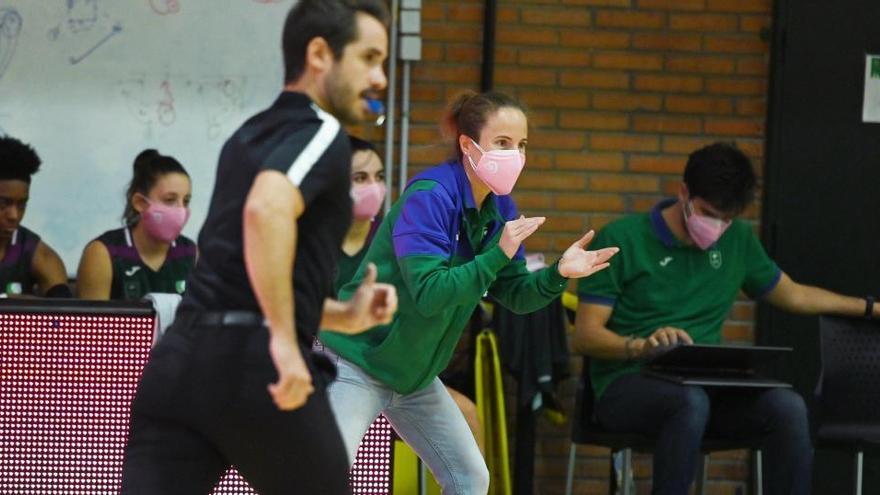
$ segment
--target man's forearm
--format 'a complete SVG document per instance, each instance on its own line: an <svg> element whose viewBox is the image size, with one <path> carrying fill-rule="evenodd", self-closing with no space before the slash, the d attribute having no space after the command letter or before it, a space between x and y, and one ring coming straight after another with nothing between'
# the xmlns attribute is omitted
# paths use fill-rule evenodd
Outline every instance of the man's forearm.
<svg viewBox="0 0 880 495"><path fill-rule="evenodd" d="M841 295L828 290L817 287L801 285L799 289L800 293L797 299L798 303L789 310L796 313L813 315L818 314L835 314L860 317L865 315L866 302L864 298L847 296Z"/></svg>

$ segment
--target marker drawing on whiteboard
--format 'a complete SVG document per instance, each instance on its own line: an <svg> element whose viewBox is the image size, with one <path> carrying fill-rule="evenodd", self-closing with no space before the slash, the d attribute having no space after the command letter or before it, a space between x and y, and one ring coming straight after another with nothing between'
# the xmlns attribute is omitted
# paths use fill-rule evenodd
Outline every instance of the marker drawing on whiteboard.
<svg viewBox="0 0 880 495"><path fill-rule="evenodd" d="M15 9L9 8L2 8L0 11L0 78L2 78L15 52L18 38L21 31L22 23L22 19L19 13Z"/></svg>
<svg viewBox="0 0 880 495"><path fill-rule="evenodd" d="M178 0L149 0L149 4L152 9L156 14L161 15L177 14L180 10L180 5Z"/></svg>
<svg viewBox="0 0 880 495"><path fill-rule="evenodd" d="M121 23L116 23L113 27L110 33L109 33L92 47L80 56L71 56L69 60L71 64L75 65L84 60L94 52L98 48L108 41L114 36L122 31Z"/></svg>
<svg viewBox="0 0 880 495"><path fill-rule="evenodd" d="M157 115L159 123L169 126L175 122L176 118L176 113L174 105L174 98L171 90L171 86L169 80L163 80L160 84L161 90L163 94L161 99L159 100L157 108Z"/></svg>

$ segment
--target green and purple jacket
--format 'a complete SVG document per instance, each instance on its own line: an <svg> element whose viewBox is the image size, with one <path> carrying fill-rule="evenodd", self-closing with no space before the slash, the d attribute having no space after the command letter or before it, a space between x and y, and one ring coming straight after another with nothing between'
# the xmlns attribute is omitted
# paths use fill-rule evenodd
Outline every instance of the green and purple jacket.
<svg viewBox="0 0 880 495"><path fill-rule="evenodd" d="M366 372L399 393L411 393L426 387L446 367L468 319L484 294L488 293L513 312L526 313L542 308L562 293L568 281L559 274L556 264L534 273L526 271L523 247L519 249L512 260L497 245L506 221L518 218L516 206L509 196L488 195L478 210L468 178L460 162L451 161L427 170L414 178L383 220L365 257L352 281L342 287L339 296L342 301L352 297L363 277L366 264L373 261L378 269L378 281L394 285L398 293L398 310L390 324L375 327L361 334L349 335L328 331L321 331L321 341L341 357L359 366Z"/></svg>

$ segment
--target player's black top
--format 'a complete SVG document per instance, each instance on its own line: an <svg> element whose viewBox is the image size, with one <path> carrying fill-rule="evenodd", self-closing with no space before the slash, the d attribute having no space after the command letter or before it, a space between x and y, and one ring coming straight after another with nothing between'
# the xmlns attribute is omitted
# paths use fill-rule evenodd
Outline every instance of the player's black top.
<svg viewBox="0 0 880 495"><path fill-rule="evenodd" d="M260 310L246 273L243 254L243 207L256 175L263 170L272 169L284 173L301 192L305 203L305 211L297 222L297 244L294 271L295 323L301 341L310 344L319 327L324 298L333 294L334 272L341 244L351 222L350 173L351 152L348 137L336 118L322 110L304 94L284 91L271 107L248 120L224 145L219 161L216 182L207 218L198 238L200 259L190 276L180 311Z"/></svg>

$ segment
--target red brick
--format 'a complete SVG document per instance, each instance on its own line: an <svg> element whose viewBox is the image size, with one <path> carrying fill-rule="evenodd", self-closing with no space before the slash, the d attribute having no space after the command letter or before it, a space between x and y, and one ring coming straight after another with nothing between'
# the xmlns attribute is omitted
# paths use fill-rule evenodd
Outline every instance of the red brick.
<svg viewBox="0 0 880 495"><path fill-rule="evenodd" d="M668 95L665 99L665 109L670 112L675 113L704 114L731 114L734 106L729 98L693 96Z"/></svg>
<svg viewBox="0 0 880 495"><path fill-rule="evenodd" d="M499 7L496 11L496 18L497 22L507 22L511 23L520 21L519 12L519 8L515 7Z"/></svg>
<svg viewBox="0 0 880 495"><path fill-rule="evenodd" d="M725 322L722 327L722 339L727 342L754 342L754 329L752 323L745 323Z"/></svg>
<svg viewBox="0 0 880 495"><path fill-rule="evenodd" d="M631 6L633 0L562 0L562 3L568 5L578 5L601 6L626 7Z"/></svg>
<svg viewBox="0 0 880 495"><path fill-rule="evenodd" d="M728 12L747 13L770 13L772 8L771 0L708 0L707 10L714 11Z"/></svg>
<svg viewBox="0 0 880 495"><path fill-rule="evenodd" d="M663 66L663 55L645 54L630 52L601 52L594 55L593 63L595 67L605 69L627 69L634 70L655 71L662 70Z"/></svg>
<svg viewBox="0 0 880 495"><path fill-rule="evenodd" d="M760 78L742 78L738 79L720 78L709 78L706 82L706 92L712 94L735 95L762 95L766 94L766 79Z"/></svg>
<svg viewBox="0 0 880 495"><path fill-rule="evenodd" d="M629 33L613 31L579 30L574 31L570 30L562 30L560 33L560 44L564 47L578 47L601 48L625 48L629 46L631 37Z"/></svg>
<svg viewBox="0 0 880 495"><path fill-rule="evenodd" d="M585 142L585 137L583 133L579 132L560 131L536 130L530 138L531 147L538 147L544 149L563 149L568 150L583 149Z"/></svg>
<svg viewBox="0 0 880 495"><path fill-rule="evenodd" d="M561 193L554 196L554 207L559 210L590 212L602 211L603 212L622 212L624 209L624 202L622 196L615 194L600 194L580 193L576 194L566 193Z"/></svg>
<svg viewBox="0 0 880 495"><path fill-rule="evenodd" d="M702 43L701 35L663 33L659 34L649 33L638 33L633 36L632 44L634 48L659 51L700 51Z"/></svg>
<svg viewBox="0 0 880 495"><path fill-rule="evenodd" d="M559 41L559 35L558 30L547 28L537 28L533 26L524 27L520 27L499 25L497 32L497 43L502 44L533 45L556 45Z"/></svg>
<svg viewBox="0 0 880 495"><path fill-rule="evenodd" d="M600 27L645 29L646 28L661 28L665 22L665 17L662 13L613 10L601 10L596 13L595 24Z"/></svg>
<svg viewBox="0 0 880 495"><path fill-rule="evenodd" d="M482 41L482 29L480 25L437 23L422 23L422 36L425 41L473 42L477 43Z"/></svg>
<svg viewBox="0 0 880 495"><path fill-rule="evenodd" d="M523 191L516 190L514 194L515 200L517 205L520 210L544 210L552 208L552 196L548 194L542 193Z"/></svg>
<svg viewBox="0 0 880 495"><path fill-rule="evenodd" d="M495 72L495 77L499 84L503 82L508 82L512 84L521 85L552 86L556 86L556 72L552 70L530 68L506 67L496 67Z"/></svg>
<svg viewBox="0 0 880 495"><path fill-rule="evenodd" d="M670 14L669 23L669 27L674 30L706 32L715 33L729 31L736 31L738 25L736 16L732 15L706 14Z"/></svg>
<svg viewBox="0 0 880 495"><path fill-rule="evenodd" d="M602 174L604 175L592 175L589 180L589 188L591 192L630 192L655 193L659 191L659 180L655 177L638 175Z"/></svg>
<svg viewBox="0 0 880 495"><path fill-rule="evenodd" d="M519 51L517 48L510 46L503 47L496 47L495 54L495 60L497 64L505 64L512 65L517 63L518 55Z"/></svg>
<svg viewBox="0 0 880 495"><path fill-rule="evenodd" d="M764 130L763 119L759 120L753 119L707 119L705 123L705 133L726 136L739 136L762 137Z"/></svg>
<svg viewBox="0 0 880 495"><path fill-rule="evenodd" d="M419 82L418 84L414 84L411 88L410 97L413 102L422 101L434 102L437 101L443 101L444 99L442 86L438 84L433 84L426 82Z"/></svg>
<svg viewBox="0 0 880 495"><path fill-rule="evenodd" d="M443 161L452 155L451 147L440 145L436 143L426 146L414 146L410 147L409 155L410 165L414 163L428 165L434 165ZM410 176L414 175L413 168L410 168Z"/></svg>
<svg viewBox="0 0 880 495"><path fill-rule="evenodd" d="M524 189L551 190L584 190L586 185L586 178L582 175L576 175L569 173L563 173L548 171L544 171L540 173L524 173L517 182L517 187Z"/></svg>
<svg viewBox="0 0 880 495"><path fill-rule="evenodd" d="M624 72L598 71L563 71L560 75L560 80L561 86L567 87L599 88L604 89L624 89L629 87L630 83L630 76Z"/></svg>
<svg viewBox="0 0 880 495"><path fill-rule="evenodd" d="M702 124L701 119L697 118L657 115L637 115L633 117L633 130L639 132L649 132L663 134L698 134L702 129Z"/></svg>
<svg viewBox="0 0 880 495"><path fill-rule="evenodd" d="M542 150L539 148L535 148L528 152L526 162L529 169L534 171L551 169L553 164L553 153L547 150Z"/></svg>
<svg viewBox="0 0 880 495"><path fill-rule="evenodd" d="M559 123L561 128L574 129L601 130L624 130L628 128L629 124L629 119L627 115L616 113L583 112L573 111L562 111L559 117Z"/></svg>
<svg viewBox="0 0 880 495"><path fill-rule="evenodd" d="M590 54L585 50L562 50L558 49L521 49L519 59L520 63L525 65L554 66L569 68L589 66L590 60Z"/></svg>
<svg viewBox="0 0 880 495"><path fill-rule="evenodd" d="M562 215L557 214L548 216L545 222L539 229L544 232L554 232L563 233L569 235L575 240L578 234L582 234L585 230L585 221L586 219L584 215ZM571 441L566 438L559 438L556 442L561 442L567 445ZM544 438L550 440L545 434Z"/></svg>
<svg viewBox="0 0 880 495"><path fill-rule="evenodd" d="M586 91L580 90L559 90L549 91L542 89L521 89L517 92L517 96L530 108L582 108L587 106L590 100L590 96Z"/></svg>
<svg viewBox="0 0 880 495"><path fill-rule="evenodd" d="M735 61L730 58L712 56L692 55L669 55L666 59L666 63L665 67L667 72L701 73L704 74L729 74L735 72Z"/></svg>
<svg viewBox="0 0 880 495"><path fill-rule="evenodd" d="M482 22L483 19L484 7L478 4L467 4L453 3L448 5L446 13L446 18L451 21L462 22Z"/></svg>
<svg viewBox="0 0 880 495"><path fill-rule="evenodd" d="M584 9L562 8L532 8L528 9L524 8L522 11L522 21L526 24L536 24L540 25L589 27L591 24L591 15L589 11Z"/></svg>
<svg viewBox="0 0 880 495"><path fill-rule="evenodd" d="M765 98L742 98L737 100L736 105L736 110L737 114L743 116L760 117L766 115L767 107L767 103Z"/></svg>
<svg viewBox="0 0 880 495"><path fill-rule="evenodd" d="M562 0L562 3L568 5L577 5L600 6L625 7L629 7L634 0Z"/></svg>
<svg viewBox="0 0 880 495"><path fill-rule="evenodd" d="M745 16L741 16L739 29L743 32L759 33L770 28L771 20L768 16L762 15L751 16L750 14Z"/></svg>
<svg viewBox="0 0 880 495"><path fill-rule="evenodd" d="M754 164L756 168L760 165L757 160L760 160L764 155L764 143L762 139L753 139L737 138L736 141L737 146L748 156L755 160ZM763 136L759 137L763 139ZM756 196L760 198L760 195Z"/></svg>
<svg viewBox="0 0 880 495"><path fill-rule="evenodd" d="M444 60L444 54L445 52L443 43L435 42L424 42L422 48L422 60L428 62L435 62Z"/></svg>
<svg viewBox="0 0 880 495"><path fill-rule="evenodd" d="M640 9L685 10L703 10L705 7L705 0L639 0L638 5Z"/></svg>
<svg viewBox="0 0 880 495"><path fill-rule="evenodd" d="M710 137L682 137L664 136L662 150L664 153L683 154L688 155L694 151L702 147L712 143L717 140Z"/></svg>
<svg viewBox="0 0 880 495"><path fill-rule="evenodd" d="M642 195L638 195L633 197L630 202L630 210L634 212L648 212L659 202L667 196L658 196L650 195L646 196Z"/></svg>
<svg viewBox="0 0 880 495"><path fill-rule="evenodd" d="M592 104L593 107L600 110L621 110L632 111L636 110L655 111L660 110L662 106L662 97L658 95L643 94L639 93L617 92L607 93L593 93Z"/></svg>
<svg viewBox="0 0 880 495"><path fill-rule="evenodd" d="M471 83L479 80L479 67L475 66L442 66L435 64L416 64L412 71L413 79L420 80L427 80L433 82L448 82Z"/></svg>
<svg viewBox="0 0 880 495"><path fill-rule="evenodd" d="M629 158L627 169L633 172L664 174L682 174L687 160L687 155L634 155Z"/></svg>
<svg viewBox="0 0 880 495"><path fill-rule="evenodd" d="M703 81L701 77L693 76L657 75L635 75L634 87L638 90L661 92L673 92L694 93L702 91L703 87Z"/></svg>
<svg viewBox="0 0 880 495"><path fill-rule="evenodd" d="M410 129L410 142L417 144L427 144L432 145L441 142L441 138L440 131L437 126L433 125L426 126L414 125Z"/></svg>
<svg viewBox="0 0 880 495"><path fill-rule="evenodd" d="M458 63L470 63L479 64L482 59L482 49L479 45L473 44L454 44L446 43L445 46L446 47L445 52L446 61Z"/></svg>
<svg viewBox="0 0 880 495"><path fill-rule="evenodd" d="M654 152L659 151L659 138L655 136L618 134L613 134L595 133L590 136L590 148L595 150L633 152L633 151Z"/></svg>
<svg viewBox="0 0 880 495"><path fill-rule="evenodd" d="M679 195L681 188L682 180L679 176L675 178L667 178L662 181L661 190L664 195L672 197Z"/></svg>
<svg viewBox="0 0 880 495"><path fill-rule="evenodd" d="M421 22L432 21L441 21L445 19L445 6L432 3L426 3L422 5L421 16Z"/></svg>
<svg viewBox="0 0 880 495"><path fill-rule="evenodd" d="M754 53L766 53L768 50L768 44L755 35L707 35L705 41L705 51L709 52L732 53L741 53L745 54Z"/></svg>
<svg viewBox="0 0 880 495"><path fill-rule="evenodd" d="M413 106L410 111L410 118L413 123L431 123L438 124L443 116L445 108L445 104L422 104Z"/></svg>
<svg viewBox="0 0 880 495"><path fill-rule="evenodd" d="M529 106L527 113L530 128L554 128L558 127L557 111L553 110L538 110Z"/></svg>
<svg viewBox="0 0 880 495"><path fill-rule="evenodd" d="M736 302L733 306L729 315L730 319L750 322L754 322L756 313L754 303L750 302Z"/></svg>
<svg viewBox="0 0 880 495"><path fill-rule="evenodd" d="M557 153L555 159L557 169L571 170L600 171L619 171L623 170L624 164L624 155L621 153Z"/></svg>
<svg viewBox="0 0 880 495"><path fill-rule="evenodd" d="M527 251L534 252L546 252L555 248L554 240L556 236L552 235L544 234L539 231L527 238L523 243Z"/></svg>
<svg viewBox="0 0 880 495"><path fill-rule="evenodd" d="M760 56L762 57L740 58L737 62L737 73L742 75L765 76L768 74L769 68L768 58L765 56Z"/></svg>

